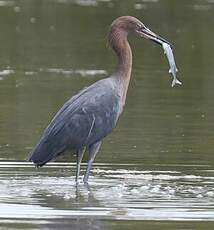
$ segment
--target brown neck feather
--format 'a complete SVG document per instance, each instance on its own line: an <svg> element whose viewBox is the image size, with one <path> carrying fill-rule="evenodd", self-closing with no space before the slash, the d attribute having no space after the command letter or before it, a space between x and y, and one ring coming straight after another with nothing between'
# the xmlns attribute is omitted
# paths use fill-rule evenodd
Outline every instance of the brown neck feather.
<svg viewBox="0 0 214 230"><path fill-rule="evenodd" d="M118 63L112 76L118 80L119 80L120 84L120 89L122 96L123 103L125 103L126 95L131 75L132 63L132 53L127 38L128 33L124 30L116 29L112 29L110 33L109 34L109 43L113 50L114 50L118 57Z"/></svg>

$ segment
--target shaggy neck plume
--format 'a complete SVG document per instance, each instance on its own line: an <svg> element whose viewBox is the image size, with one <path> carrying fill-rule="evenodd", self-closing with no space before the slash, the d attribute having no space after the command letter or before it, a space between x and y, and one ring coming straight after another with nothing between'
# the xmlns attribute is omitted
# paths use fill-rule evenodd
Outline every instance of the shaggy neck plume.
<svg viewBox="0 0 214 230"><path fill-rule="evenodd" d="M130 79L132 66L132 52L129 44L127 39L128 33L128 32L122 29L120 29L112 27L108 35L108 39L110 47L114 50L118 58L118 63L112 76L119 80L121 87L121 91L123 104L125 104L126 94L127 92Z"/></svg>

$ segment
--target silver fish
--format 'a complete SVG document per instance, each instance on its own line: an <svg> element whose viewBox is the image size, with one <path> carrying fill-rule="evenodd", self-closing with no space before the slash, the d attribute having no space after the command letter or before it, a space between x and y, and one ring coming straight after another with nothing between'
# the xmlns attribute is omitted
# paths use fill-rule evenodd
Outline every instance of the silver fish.
<svg viewBox="0 0 214 230"><path fill-rule="evenodd" d="M176 78L176 73L178 70L176 66L173 53L171 48L170 45L164 42L163 41L162 46L164 50L165 55L166 54L170 68L169 71L169 73L171 73L173 77L173 80L171 85L173 88L175 84L179 84L179 85L183 84Z"/></svg>

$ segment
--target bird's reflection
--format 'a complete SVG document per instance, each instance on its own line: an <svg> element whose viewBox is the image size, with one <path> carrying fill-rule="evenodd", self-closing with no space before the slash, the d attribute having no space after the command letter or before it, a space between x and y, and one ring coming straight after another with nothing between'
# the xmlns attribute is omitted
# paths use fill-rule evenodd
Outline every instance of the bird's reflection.
<svg viewBox="0 0 214 230"><path fill-rule="evenodd" d="M99 201L95 198L92 187L88 184L80 183L71 186L71 194L76 194L66 199L66 196L62 197L63 196L53 195L49 196L47 193L42 195L45 206L51 207L55 209L61 209L63 206L63 210L76 210L77 213L68 217L66 216L59 217L54 220L52 220L45 225L45 229L75 229L86 230L84 229L94 230L105 229L106 223L95 216L97 215L90 215L90 208L88 211L87 208L91 207L95 207L95 208L100 206ZM86 215L79 215L78 212L80 211L84 211ZM44 228L44 223L42 225Z"/></svg>
<svg viewBox="0 0 214 230"><path fill-rule="evenodd" d="M75 187L76 191L75 190L76 196L75 198L76 202L85 202L85 204L89 207L96 205L96 204L99 205L99 203L97 199L95 199L95 197L93 193L93 189L91 187L89 183L76 183Z"/></svg>

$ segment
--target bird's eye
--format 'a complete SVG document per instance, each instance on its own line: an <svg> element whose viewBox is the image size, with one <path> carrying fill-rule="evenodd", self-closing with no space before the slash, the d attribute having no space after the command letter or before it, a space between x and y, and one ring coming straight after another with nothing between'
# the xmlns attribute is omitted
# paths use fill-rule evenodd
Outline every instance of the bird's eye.
<svg viewBox="0 0 214 230"><path fill-rule="evenodd" d="M140 32L143 30L144 26L141 25L137 25L137 26L136 30Z"/></svg>
<svg viewBox="0 0 214 230"><path fill-rule="evenodd" d="M142 24L138 24L137 27L137 31L141 31L145 29L146 27Z"/></svg>
<svg viewBox="0 0 214 230"><path fill-rule="evenodd" d="M139 29L143 26L141 24L137 24L137 29Z"/></svg>

